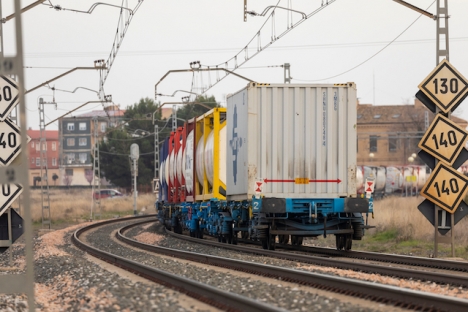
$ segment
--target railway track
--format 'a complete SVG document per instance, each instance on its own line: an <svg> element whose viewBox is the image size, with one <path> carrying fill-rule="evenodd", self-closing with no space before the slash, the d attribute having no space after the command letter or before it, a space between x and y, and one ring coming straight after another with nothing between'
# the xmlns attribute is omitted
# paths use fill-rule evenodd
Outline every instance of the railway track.
<svg viewBox="0 0 468 312"><path fill-rule="evenodd" d="M447 284L465 287L468 287L468 277L452 274L410 269L356 262L353 262L325 257L296 253L288 253L248 247L239 245L233 245L207 240L202 240L167 231L168 235L196 243L204 244L228 249L287 260L306 263L315 265L324 266L363 272L403 278L434 282L440 284ZM369 252L341 251L335 250L328 248L322 248L299 246L301 247L279 244L277 246L286 250L294 251L298 251L329 256L381 262L388 264L394 264L459 272L468 272L468 263L465 262L426 258L373 253ZM248 242L251 244L255 242Z"/></svg>
<svg viewBox="0 0 468 312"><path fill-rule="evenodd" d="M275 266L224 258L145 244L124 236L124 233L134 227L151 221L144 221L123 227L116 234L118 239L132 246L152 252L202 263L260 275L300 284L360 298L364 298L383 303L416 310L463 311L468 310L468 300L437 295L390 286L316 273L283 268ZM278 252L250 248L241 246L222 244L192 238L171 233L173 235L197 243L201 242L218 247L224 247L238 251L261 254L274 257ZM297 254L289 256L285 254L280 258L288 258L288 260L298 261ZM327 261L330 267L330 259L321 259ZM394 268L393 272L398 271Z"/></svg>
<svg viewBox="0 0 468 312"><path fill-rule="evenodd" d="M218 308L228 311L285 311L274 306L269 305L235 294L217 289L211 286L186 278L172 274L156 268L141 264L136 262L96 248L80 239L83 234L98 227L108 225L114 223L142 219L147 219L152 216L139 216L123 219L114 219L93 224L75 231L72 237L72 241L76 246L90 254L109 263L158 283L177 290L201 301ZM147 220L143 222L156 222L154 219L150 221Z"/></svg>

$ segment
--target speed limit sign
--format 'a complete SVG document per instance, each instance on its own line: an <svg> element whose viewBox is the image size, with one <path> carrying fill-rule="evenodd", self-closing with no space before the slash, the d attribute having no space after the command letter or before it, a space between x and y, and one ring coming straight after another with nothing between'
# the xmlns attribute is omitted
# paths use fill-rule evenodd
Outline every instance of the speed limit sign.
<svg viewBox="0 0 468 312"><path fill-rule="evenodd" d="M468 93L468 80L451 65L447 60L443 60L423 81L419 86L420 90L445 113L453 111L464 99Z"/></svg>
<svg viewBox="0 0 468 312"><path fill-rule="evenodd" d="M21 136L20 131L18 126L10 120L6 119L5 121L0 122L0 166L8 166L15 158L19 154L21 150Z"/></svg>
<svg viewBox="0 0 468 312"><path fill-rule="evenodd" d="M18 104L19 92L18 88L15 81L9 78L4 76L0 76L0 121L4 121L8 116L13 108Z"/></svg>

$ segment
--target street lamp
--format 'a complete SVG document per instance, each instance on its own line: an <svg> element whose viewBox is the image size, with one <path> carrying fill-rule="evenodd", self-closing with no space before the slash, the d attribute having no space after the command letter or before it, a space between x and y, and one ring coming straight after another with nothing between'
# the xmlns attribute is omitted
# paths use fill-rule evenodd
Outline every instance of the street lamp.
<svg viewBox="0 0 468 312"><path fill-rule="evenodd" d="M408 159L409 163L412 164L414 160L414 157L412 156L411 155ZM414 153L413 155L415 155Z"/></svg>
<svg viewBox="0 0 468 312"><path fill-rule="evenodd" d="M370 160L371 164L373 161L374 155L375 157L374 153L371 152L369 155Z"/></svg>

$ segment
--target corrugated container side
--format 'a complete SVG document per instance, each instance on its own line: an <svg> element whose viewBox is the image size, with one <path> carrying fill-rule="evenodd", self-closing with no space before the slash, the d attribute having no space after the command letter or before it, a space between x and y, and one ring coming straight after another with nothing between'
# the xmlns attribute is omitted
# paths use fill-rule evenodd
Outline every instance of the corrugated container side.
<svg viewBox="0 0 468 312"><path fill-rule="evenodd" d="M269 197L294 198L328 198L356 196L356 89L354 84L326 85L287 84L275 85L260 85L253 83L246 88L228 97L227 181L228 199L238 200L250 198L257 194L258 183L262 183L260 194Z"/></svg>

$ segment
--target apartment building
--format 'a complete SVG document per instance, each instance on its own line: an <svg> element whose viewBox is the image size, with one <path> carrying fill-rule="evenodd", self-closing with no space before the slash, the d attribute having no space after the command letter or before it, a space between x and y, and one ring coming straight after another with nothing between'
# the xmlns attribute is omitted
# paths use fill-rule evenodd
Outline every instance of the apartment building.
<svg viewBox="0 0 468 312"><path fill-rule="evenodd" d="M125 111L118 108L118 106L105 107L105 110L97 110L71 117L64 117L59 120L60 154L59 168L60 168L61 185L92 185L93 181L93 148L95 140L95 129L97 130L98 140L102 140L105 136L108 127L115 126L121 121ZM107 181L101 181L101 185L105 185Z"/></svg>

